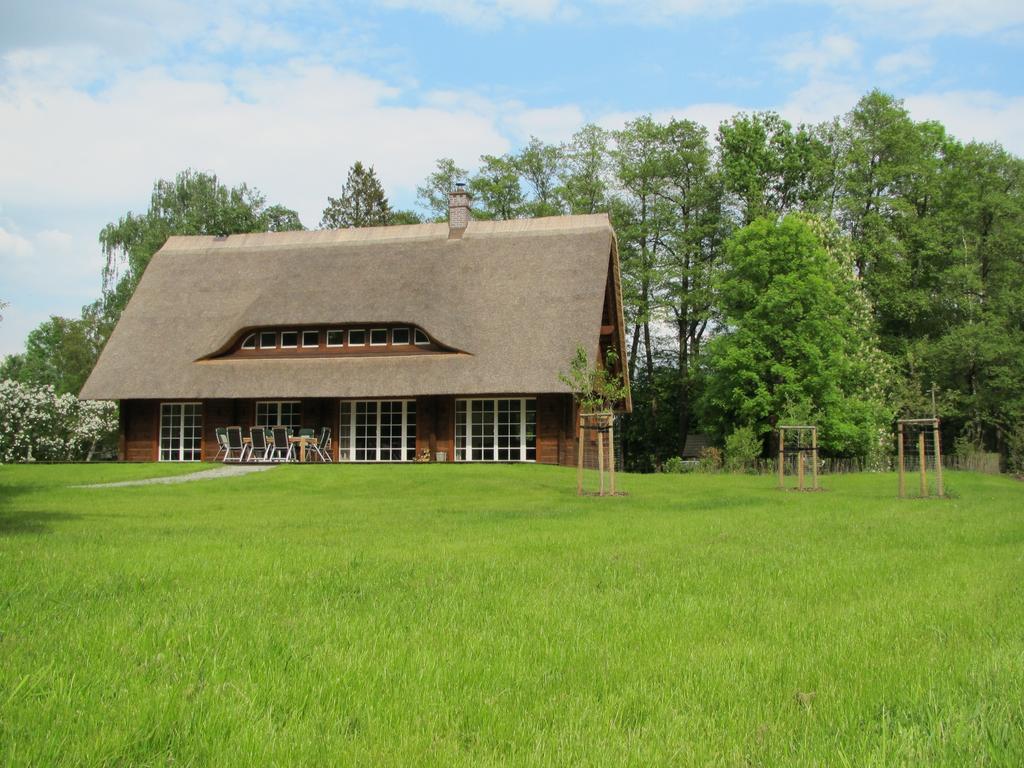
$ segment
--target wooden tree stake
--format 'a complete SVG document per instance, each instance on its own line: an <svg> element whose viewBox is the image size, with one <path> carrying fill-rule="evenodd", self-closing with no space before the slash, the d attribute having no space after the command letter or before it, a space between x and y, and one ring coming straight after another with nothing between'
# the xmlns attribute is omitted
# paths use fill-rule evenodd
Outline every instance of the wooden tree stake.
<svg viewBox="0 0 1024 768"><path fill-rule="evenodd" d="M605 496L604 460L604 453L603 449L604 439L604 434L598 427L597 436L598 470L599 470L599 496Z"/></svg>
<svg viewBox="0 0 1024 768"><path fill-rule="evenodd" d="M613 422L610 422L608 435L609 435L610 472L610 477L611 495L616 496L616 487L615 482L616 474L616 462L614 438L614 427Z"/></svg>
<svg viewBox="0 0 1024 768"><path fill-rule="evenodd" d="M898 425L898 492L899 498L905 498L904 450L904 426L902 423Z"/></svg>
<svg viewBox="0 0 1024 768"><path fill-rule="evenodd" d="M813 489L817 491L819 487L818 478L818 463L817 436L817 431L815 426L812 430L812 451L811 455L812 459L812 475Z"/></svg>
<svg viewBox="0 0 1024 768"><path fill-rule="evenodd" d="M935 464L935 468L937 484L937 494L940 498L944 496L944 488L940 433L938 420L936 420L934 426L933 434L934 440Z"/></svg>
<svg viewBox="0 0 1024 768"><path fill-rule="evenodd" d="M580 413L578 427L579 436L578 443L578 460L577 483L577 496L583 496L583 477L584 455L584 422L583 415Z"/></svg>
<svg viewBox="0 0 1024 768"><path fill-rule="evenodd" d="M922 498L928 496L928 492L926 468L925 435L924 429L919 432L918 446L920 477L920 494Z"/></svg>
<svg viewBox="0 0 1024 768"><path fill-rule="evenodd" d="M780 489L784 488L784 466L785 454L784 450L785 430L780 427L779 434L778 469L778 486Z"/></svg>

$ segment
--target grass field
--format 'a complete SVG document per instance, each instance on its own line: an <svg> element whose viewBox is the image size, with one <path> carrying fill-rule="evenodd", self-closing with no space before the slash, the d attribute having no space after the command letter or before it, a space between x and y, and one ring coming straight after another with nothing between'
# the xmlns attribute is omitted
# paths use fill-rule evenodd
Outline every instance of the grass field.
<svg viewBox="0 0 1024 768"><path fill-rule="evenodd" d="M825 476L823 494L780 493L766 476L624 476L625 499L575 498L573 470L536 466L283 467L247 477L173 485L89 490L65 487L183 470L153 465L142 467L0 467L0 765L286 766L677 765L1022 765L1024 749L1024 485L1005 478L950 473L953 500L896 500L893 475Z"/></svg>

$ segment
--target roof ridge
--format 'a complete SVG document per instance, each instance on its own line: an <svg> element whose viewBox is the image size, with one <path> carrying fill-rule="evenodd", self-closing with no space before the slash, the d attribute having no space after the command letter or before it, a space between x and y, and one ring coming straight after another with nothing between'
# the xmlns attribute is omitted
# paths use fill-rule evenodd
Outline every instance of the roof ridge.
<svg viewBox="0 0 1024 768"><path fill-rule="evenodd" d="M335 245L443 239L447 239L449 229L446 222L324 230L304 230L277 232L244 233L223 236L205 235L171 235L161 250L167 251L190 251L210 248L221 249L267 247ZM492 221L472 220L466 230L464 239L509 234L535 234L558 233L611 227L608 215L604 213L571 215Z"/></svg>

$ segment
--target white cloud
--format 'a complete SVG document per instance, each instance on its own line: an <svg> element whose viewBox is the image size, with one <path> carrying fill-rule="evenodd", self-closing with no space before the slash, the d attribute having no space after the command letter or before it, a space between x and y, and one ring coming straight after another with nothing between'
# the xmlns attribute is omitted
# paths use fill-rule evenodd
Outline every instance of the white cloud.
<svg viewBox="0 0 1024 768"><path fill-rule="evenodd" d="M779 55L778 62L783 69L790 71L800 71L818 75L830 70L857 68L860 62L859 46L856 41L845 35L831 34L823 36L820 40L793 45Z"/></svg>
<svg viewBox="0 0 1024 768"><path fill-rule="evenodd" d="M970 2L963 0L826 0L826 4L833 6L844 15L867 26L898 37L932 37L940 35L975 36L1010 30L1024 24L1024 5L1018 0L983 0L979 2Z"/></svg>
<svg viewBox="0 0 1024 768"><path fill-rule="evenodd" d="M33 249L31 241L18 234L8 231L4 228L0 226L0 257L5 261L10 258L25 259L32 255Z"/></svg>
<svg viewBox="0 0 1024 768"><path fill-rule="evenodd" d="M924 47L915 47L880 57L875 65L875 71L880 75L896 80L900 80L930 72L934 64L934 60Z"/></svg>
<svg viewBox="0 0 1024 768"><path fill-rule="evenodd" d="M587 121L582 109L575 105L565 105L556 107L531 109L523 107L508 116L506 121L509 129L516 139L525 142L533 135L547 142L558 143L569 139L574 132Z"/></svg>
<svg viewBox="0 0 1024 768"><path fill-rule="evenodd" d="M561 0L380 0L378 5L393 9L407 9L437 14L455 23L477 26L497 26L509 19L539 21L563 20L573 18L577 13L572 5Z"/></svg>
<svg viewBox="0 0 1024 768"><path fill-rule="evenodd" d="M218 81L179 80L158 67L122 75L99 95L22 77L0 92L0 124L4 139L0 144L0 200L17 200L23 206L123 205L129 200L143 201L153 179L165 178L186 167L215 170L228 182L246 181L260 188L271 200L298 208L306 224L315 225L328 194L337 193L349 166L357 159L374 165L388 190L412 189L429 172L436 157L453 155L461 163L472 164L480 154L506 151L509 145L503 131L548 130L567 124L566 112L527 109L521 105L495 105L480 98L412 106L397 105L401 90L377 79L298 61L282 69L237 73L234 91Z"/></svg>
<svg viewBox="0 0 1024 768"><path fill-rule="evenodd" d="M960 91L922 93L906 97L904 103L916 120L936 119L942 122L950 133L963 141L974 140L1000 143L1008 150L1019 155L1024 155L1024 97L1010 97L990 91Z"/></svg>

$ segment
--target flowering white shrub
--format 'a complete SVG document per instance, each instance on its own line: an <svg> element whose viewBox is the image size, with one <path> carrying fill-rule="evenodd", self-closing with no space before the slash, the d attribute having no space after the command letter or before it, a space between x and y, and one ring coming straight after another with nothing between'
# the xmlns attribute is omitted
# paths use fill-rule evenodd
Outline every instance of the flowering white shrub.
<svg viewBox="0 0 1024 768"><path fill-rule="evenodd" d="M0 463L6 463L38 460L57 461L90 460L101 443L114 441L117 429L117 405L112 402L82 402L71 394L57 395L52 385L30 386L11 380L1 380L0 385Z"/></svg>

